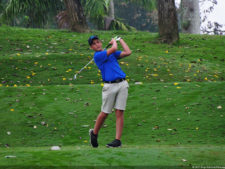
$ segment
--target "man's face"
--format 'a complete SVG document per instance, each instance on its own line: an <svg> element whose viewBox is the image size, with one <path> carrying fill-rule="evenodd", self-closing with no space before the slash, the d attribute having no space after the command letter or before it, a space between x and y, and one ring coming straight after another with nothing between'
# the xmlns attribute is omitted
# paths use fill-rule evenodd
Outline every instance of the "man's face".
<svg viewBox="0 0 225 169"><path fill-rule="evenodd" d="M92 45L91 44L91 49L93 49L95 51L102 51L102 42L98 39L94 39Z"/></svg>

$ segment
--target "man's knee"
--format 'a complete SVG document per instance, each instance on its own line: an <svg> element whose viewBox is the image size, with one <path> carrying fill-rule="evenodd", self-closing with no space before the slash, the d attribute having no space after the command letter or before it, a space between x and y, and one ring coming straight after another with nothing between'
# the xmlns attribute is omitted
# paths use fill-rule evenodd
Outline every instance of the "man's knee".
<svg viewBox="0 0 225 169"><path fill-rule="evenodd" d="M116 109L116 117L120 117L123 116L124 110L120 110Z"/></svg>
<svg viewBox="0 0 225 169"><path fill-rule="evenodd" d="M100 115L104 118L105 118L109 115L107 113L101 112Z"/></svg>

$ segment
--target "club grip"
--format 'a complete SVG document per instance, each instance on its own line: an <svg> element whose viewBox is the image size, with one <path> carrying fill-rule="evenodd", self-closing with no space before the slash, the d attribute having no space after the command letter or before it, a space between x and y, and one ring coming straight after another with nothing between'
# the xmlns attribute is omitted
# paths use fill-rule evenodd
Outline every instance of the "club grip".
<svg viewBox="0 0 225 169"><path fill-rule="evenodd" d="M112 45L110 44L109 44L104 48L106 49L110 46Z"/></svg>

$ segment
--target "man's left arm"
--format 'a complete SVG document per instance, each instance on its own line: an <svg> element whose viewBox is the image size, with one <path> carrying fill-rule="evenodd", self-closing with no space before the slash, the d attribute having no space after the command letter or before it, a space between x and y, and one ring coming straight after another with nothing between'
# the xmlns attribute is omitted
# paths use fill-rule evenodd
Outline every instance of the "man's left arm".
<svg viewBox="0 0 225 169"><path fill-rule="evenodd" d="M119 40L121 45L123 49L123 50L120 55L119 58L121 58L131 55L131 53L132 53L130 49L123 39L121 39Z"/></svg>

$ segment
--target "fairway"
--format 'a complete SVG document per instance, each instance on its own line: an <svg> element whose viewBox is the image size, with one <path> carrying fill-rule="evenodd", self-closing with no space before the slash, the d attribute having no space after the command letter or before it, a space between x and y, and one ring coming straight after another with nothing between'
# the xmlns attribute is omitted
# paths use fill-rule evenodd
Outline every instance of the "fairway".
<svg viewBox="0 0 225 169"><path fill-rule="evenodd" d="M1 166L10 166L13 168L26 167L43 167L47 168L50 166L54 166L59 168L68 167L77 167L86 166L87 168L91 166L97 166L94 168L111 168L105 166L111 166L115 168L119 166L122 168L176 168L192 168L192 166L219 166L223 165L223 161L225 150L225 146L197 145L187 146L189 145L175 146L162 145L158 146L128 146L124 145L124 147L116 149L106 149L105 147L101 146L97 149L90 148L89 146L68 146L62 147L61 151L50 151L48 147L21 147L13 148L7 151L1 148L0 158ZM5 159L4 156L10 155L8 154L16 156L16 158L9 158Z"/></svg>
<svg viewBox="0 0 225 169"><path fill-rule="evenodd" d="M129 92L122 139L122 148L110 149L104 146L115 138L115 113L110 114L99 133L99 148L94 149L90 146L88 130L94 127L96 118L101 108L101 97L102 87L101 74L93 63L79 75L77 80L73 80L73 76L92 58L93 54L86 41L91 34L82 34L65 31L0 27L0 141L0 168L16 168L20 169L31 168L138 168L170 168L219 167L225 167L224 155L225 151L224 137L225 119L225 77L224 48L225 40L224 36L189 35L181 34L182 38L179 43L173 45L158 44L156 40L157 35L144 32L133 32L113 31L106 32L100 31L93 32L100 35L106 45L113 35L121 35L131 47L132 55L119 61L120 65L126 74L129 82ZM50 151L51 146L61 146L61 151Z"/></svg>

